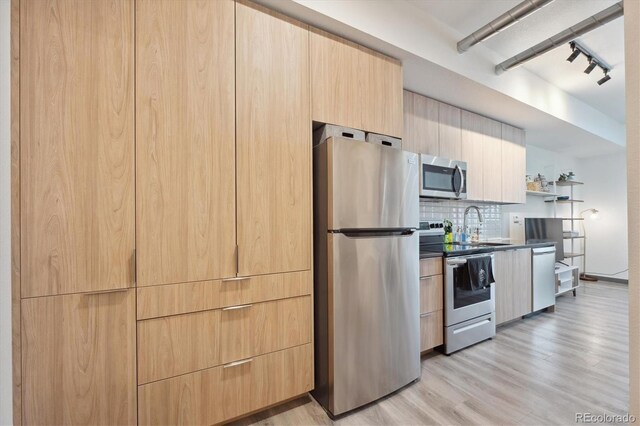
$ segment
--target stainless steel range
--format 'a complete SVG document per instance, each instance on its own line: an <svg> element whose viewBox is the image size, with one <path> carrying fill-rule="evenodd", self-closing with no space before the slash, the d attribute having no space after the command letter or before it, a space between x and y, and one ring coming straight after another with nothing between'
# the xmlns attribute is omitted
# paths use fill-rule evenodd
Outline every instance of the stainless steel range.
<svg viewBox="0 0 640 426"><path fill-rule="evenodd" d="M494 336L496 332L495 319L495 300L494 259L492 246L486 244L444 243L444 232L441 222L421 222L420 252L440 252L444 255L445 331L445 353L448 354Z"/></svg>

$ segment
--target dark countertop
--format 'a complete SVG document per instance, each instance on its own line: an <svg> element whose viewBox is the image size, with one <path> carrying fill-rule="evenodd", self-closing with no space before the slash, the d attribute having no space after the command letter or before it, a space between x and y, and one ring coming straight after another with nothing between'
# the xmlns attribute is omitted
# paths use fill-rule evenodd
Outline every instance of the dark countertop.
<svg viewBox="0 0 640 426"><path fill-rule="evenodd" d="M550 247L555 244L552 242L546 242L544 243L513 244L498 245L496 246L478 248L473 250L473 254L487 253L510 250L528 248L532 249L535 248ZM447 255L440 251L425 251L421 249L420 254L420 259L428 258L441 257ZM472 254L471 252L460 251L455 254L458 255L465 255ZM452 255L450 252L448 255Z"/></svg>

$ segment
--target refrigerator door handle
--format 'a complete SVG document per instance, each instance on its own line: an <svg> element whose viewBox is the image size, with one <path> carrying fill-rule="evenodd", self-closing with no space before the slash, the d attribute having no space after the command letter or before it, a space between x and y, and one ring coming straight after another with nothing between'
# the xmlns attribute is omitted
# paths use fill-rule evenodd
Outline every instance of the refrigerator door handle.
<svg viewBox="0 0 640 426"><path fill-rule="evenodd" d="M410 236L414 234L417 230L417 228L404 228L402 229L343 229L332 232L335 233L339 233L351 238L366 237L374 237L397 236Z"/></svg>

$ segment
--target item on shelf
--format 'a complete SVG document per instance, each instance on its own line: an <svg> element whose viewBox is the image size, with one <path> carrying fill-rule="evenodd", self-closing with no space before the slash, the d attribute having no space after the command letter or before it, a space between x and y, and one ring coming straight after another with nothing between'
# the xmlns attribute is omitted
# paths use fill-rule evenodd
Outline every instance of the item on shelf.
<svg viewBox="0 0 640 426"><path fill-rule="evenodd" d="M579 236L579 232L577 231L565 231L564 230L563 235L565 238L570 238L577 237Z"/></svg>
<svg viewBox="0 0 640 426"><path fill-rule="evenodd" d="M539 183L540 187L539 191L544 192L550 192L550 188L547 180L545 176L539 173L535 179L536 180L534 181Z"/></svg>
<svg viewBox="0 0 640 426"><path fill-rule="evenodd" d="M570 196L566 195L560 195L562 196L558 196L557 195L556 200L560 201L569 200L570 198Z"/></svg>
<svg viewBox="0 0 640 426"><path fill-rule="evenodd" d="M559 182L574 181L575 179L575 174L571 171L567 172L569 173L561 173L558 179Z"/></svg>
<svg viewBox="0 0 640 426"><path fill-rule="evenodd" d="M527 182L527 190L529 191L542 192L541 190L541 186L539 181L534 181L530 182Z"/></svg>

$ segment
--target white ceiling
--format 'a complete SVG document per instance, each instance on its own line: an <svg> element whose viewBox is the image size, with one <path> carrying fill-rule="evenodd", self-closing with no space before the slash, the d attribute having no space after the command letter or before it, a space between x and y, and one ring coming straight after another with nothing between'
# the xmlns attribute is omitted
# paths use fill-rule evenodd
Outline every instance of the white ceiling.
<svg viewBox="0 0 640 426"><path fill-rule="evenodd" d="M578 42L612 67L611 80L601 86L595 83L604 75L598 68L588 75L583 73L588 61L582 55L572 63L565 60L571 52L569 46L558 48L526 63L525 68L564 91L597 109L619 122L624 124L624 18L619 18L579 38ZM547 6L482 43L486 47L497 53L506 59L540 42L618 2L618 0L555 0ZM409 0L416 6L434 18L464 35L469 34L521 2L521 0Z"/></svg>

